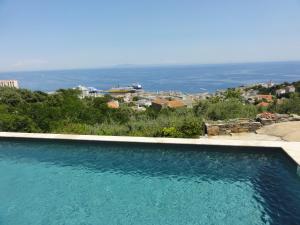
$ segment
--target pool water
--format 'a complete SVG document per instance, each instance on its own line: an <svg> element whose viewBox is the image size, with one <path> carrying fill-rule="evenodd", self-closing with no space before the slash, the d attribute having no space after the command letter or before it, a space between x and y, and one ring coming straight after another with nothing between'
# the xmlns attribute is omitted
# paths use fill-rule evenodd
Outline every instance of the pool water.
<svg viewBox="0 0 300 225"><path fill-rule="evenodd" d="M261 150L212 148L204 147L156 145L66 142L6 140L0 140L0 225L7 225L97 225L132 224L141 225L145 224L182 225L205 224L251 225L266 224L300 224L300 179L296 173L296 166L282 151L266 149Z"/></svg>

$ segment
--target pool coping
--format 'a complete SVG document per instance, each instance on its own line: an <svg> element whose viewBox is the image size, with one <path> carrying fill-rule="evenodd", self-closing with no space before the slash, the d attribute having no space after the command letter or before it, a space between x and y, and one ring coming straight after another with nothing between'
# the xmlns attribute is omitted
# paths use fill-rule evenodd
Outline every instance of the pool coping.
<svg viewBox="0 0 300 225"><path fill-rule="evenodd" d="M234 140L229 140L202 138L195 139L181 138L170 138L148 137L141 137L119 136L108 136L86 135L65 134L33 133L4 132L0 132L0 138L7 138L30 139L60 140L94 141L105 142L115 142L138 143L157 144L194 145L226 146L245 147L275 148L281 148L297 165L297 173L300 177L300 142L273 141L241 140L236 139Z"/></svg>

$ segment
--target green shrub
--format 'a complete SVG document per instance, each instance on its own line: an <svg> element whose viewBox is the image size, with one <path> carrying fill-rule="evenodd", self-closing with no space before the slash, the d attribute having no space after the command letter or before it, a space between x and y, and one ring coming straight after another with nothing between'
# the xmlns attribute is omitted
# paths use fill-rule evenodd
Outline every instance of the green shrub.
<svg viewBox="0 0 300 225"><path fill-rule="evenodd" d="M36 125L29 117L25 116L13 115L7 114L3 114L1 115L0 126L0 131L22 132L40 132Z"/></svg>
<svg viewBox="0 0 300 225"><path fill-rule="evenodd" d="M274 104L270 105L269 110L269 111L274 112L285 114L292 114L290 113L299 114L300 116L300 98L299 94L292 94L289 99L284 100L283 103L279 104L277 103L279 102L275 101Z"/></svg>
<svg viewBox="0 0 300 225"><path fill-rule="evenodd" d="M182 137L196 137L204 134L203 123L202 119L194 117L188 117L183 121L181 126L179 128L180 133L181 131Z"/></svg>
<svg viewBox="0 0 300 225"><path fill-rule="evenodd" d="M255 117L257 113L257 108L253 105L243 103L238 100L234 99L230 99L225 101L211 104L209 104L205 113L205 117L211 120L225 120L237 118L255 118Z"/></svg>
<svg viewBox="0 0 300 225"><path fill-rule="evenodd" d="M171 137L176 138L181 137L184 135L178 130L176 129L178 128L172 127L166 127L162 128L162 129L159 135L157 136L164 137Z"/></svg>

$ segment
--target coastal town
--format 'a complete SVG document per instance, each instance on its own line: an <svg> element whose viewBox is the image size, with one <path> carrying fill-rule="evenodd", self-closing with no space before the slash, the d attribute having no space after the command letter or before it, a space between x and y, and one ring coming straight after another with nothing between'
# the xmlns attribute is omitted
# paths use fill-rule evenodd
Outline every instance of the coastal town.
<svg viewBox="0 0 300 225"><path fill-rule="evenodd" d="M185 93L178 91L163 91L151 92L143 90L142 85L137 83L128 86L113 88L106 91L100 90L96 88L79 85L73 88L80 91L79 98L85 98L89 97L93 98L98 97L104 97L105 95L109 95L113 97L112 101L108 103L108 106L112 108L119 108L122 103L130 106L135 110L142 111L146 110L146 108L151 106L157 109L168 108L191 108L200 101L203 100L215 97L222 97L226 90L219 90L214 93L203 92L195 93ZM296 87L287 83L279 86L271 81L266 83L260 83L242 86L235 88L230 88L239 92L244 101L255 105L258 107L268 107L272 102L276 101L283 102L287 96L296 92ZM6 87L19 88L19 82L16 80L0 80L0 87ZM259 88L263 88L267 90L273 89L273 94L269 93L261 94ZM48 94L54 94L55 92L48 92Z"/></svg>
<svg viewBox="0 0 300 225"><path fill-rule="evenodd" d="M257 106L259 113L255 119L239 118L223 121L205 121L205 133L209 136L229 135L237 133L253 133L265 126L282 122L287 122L300 121L300 116L295 114L286 114L272 113L268 112L268 108L272 103L283 104L288 97L296 92L296 88L293 84L285 83L280 85L270 81L266 83L262 83L252 84L226 90L220 90L213 93L185 93L173 91L165 92L167 91L149 92L142 90L141 85L137 89L135 85L106 92L115 98L107 103L108 107L115 109L119 108L121 104L129 105L133 110L140 111L145 111L149 107L159 110L166 108L172 109L185 108L192 108L201 101L213 98L224 98L225 94L228 90L236 91L241 97L243 102ZM80 98L89 97L103 97L104 93L95 89L82 86L78 86L76 89L80 89L81 93ZM298 140L298 135L296 140Z"/></svg>
<svg viewBox="0 0 300 225"><path fill-rule="evenodd" d="M213 93L185 93L177 91L163 91L151 92L144 90L141 84L137 83L122 87L118 86L105 91L92 87L86 87L82 85L72 88L78 92L78 99L99 98L104 98L109 95L109 99L106 103L107 107L111 109L116 110L126 107L137 112L143 112L150 108L160 112L162 109L173 110L185 108L193 110L198 105L205 101L223 101L228 97L238 97L243 104L255 106L258 113L255 118L236 118L227 120L213 119L205 119L205 134L209 136L227 135L235 133L255 132L263 126L281 122L294 121L300 121L300 117L296 114L287 114L273 113L268 111L269 107L273 104L279 105L283 104L294 94L299 91L299 82L276 84L271 81L266 83L261 83L242 86L225 90L220 90ZM0 80L0 87L20 88L18 80ZM48 92L50 96L57 92Z"/></svg>
<svg viewBox="0 0 300 225"><path fill-rule="evenodd" d="M150 92L143 90L140 84L138 89L134 84L131 86L113 88L107 91L103 91L92 87L87 87L80 85L74 88L80 90L80 98L91 97L102 97L106 94L110 95L115 99L109 103L109 107L118 108L122 104L130 105L133 109L142 111L151 106L158 109L167 108L191 108L200 101L214 97L222 97L226 90L220 90L213 93L204 92L194 93L185 93L178 91L164 91ZM231 89L239 91L244 101L255 105L259 107L267 107L276 100L284 101L286 96L296 92L296 87L287 83L276 88L276 84L271 81L266 83L260 83L243 86ZM258 88L271 89L275 90L274 94L271 93L261 94Z"/></svg>

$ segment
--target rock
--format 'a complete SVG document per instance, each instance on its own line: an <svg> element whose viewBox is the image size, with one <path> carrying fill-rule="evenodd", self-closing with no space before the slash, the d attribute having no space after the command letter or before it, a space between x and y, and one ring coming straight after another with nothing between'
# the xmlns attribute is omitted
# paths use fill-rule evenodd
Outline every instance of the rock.
<svg viewBox="0 0 300 225"><path fill-rule="evenodd" d="M249 129L245 128L240 128L239 127L238 132L234 132L237 133L242 133L249 132Z"/></svg>
<svg viewBox="0 0 300 225"><path fill-rule="evenodd" d="M219 133L220 130L218 126L206 126L207 132L208 135L211 136L215 136L219 135L220 131Z"/></svg>
<svg viewBox="0 0 300 225"><path fill-rule="evenodd" d="M261 124L265 126L266 125L270 125L275 123L275 120L262 118L259 120Z"/></svg>
<svg viewBox="0 0 300 225"><path fill-rule="evenodd" d="M300 116L296 114L292 114L291 116L291 120L289 121L300 121Z"/></svg>
<svg viewBox="0 0 300 225"><path fill-rule="evenodd" d="M237 126L231 128L231 132L229 133L239 133L239 129L241 129Z"/></svg>
<svg viewBox="0 0 300 225"><path fill-rule="evenodd" d="M223 121L219 121L208 123L205 124L208 136L225 135L229 135L232 133L254 132L262 126L260 122L255 122L250 120L246 121L245 119L241 120L237 120Z"/></svg>

